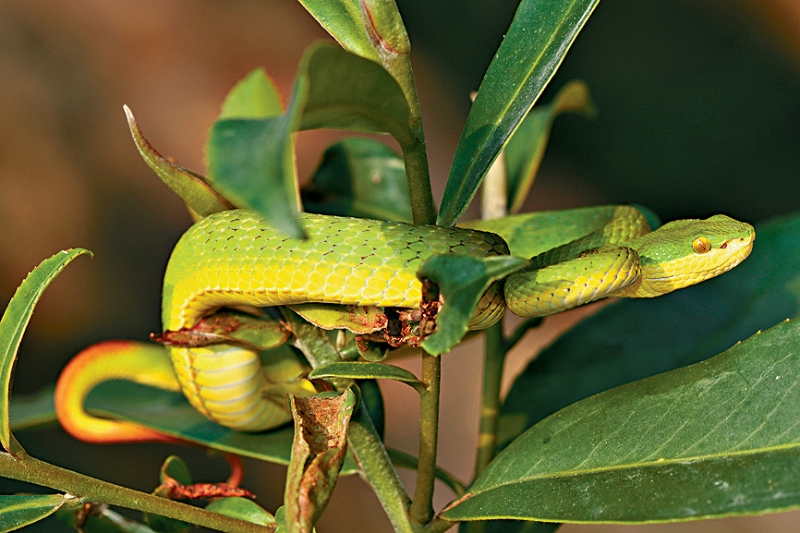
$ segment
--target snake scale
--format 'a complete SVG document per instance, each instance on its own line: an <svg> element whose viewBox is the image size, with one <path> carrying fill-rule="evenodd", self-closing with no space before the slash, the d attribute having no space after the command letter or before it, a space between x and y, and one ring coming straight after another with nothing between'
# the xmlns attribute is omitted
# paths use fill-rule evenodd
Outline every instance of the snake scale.
<svg viewBox="0 0 800 533"><path fill-rule="evenodd" d="M736 267L751 251L755 234L752 226L718 214L706 220L682 220L669 223L651 233L642 214L630 207L610 206L590 209L603 210L602 223L571 236L564 230L561 242L543 244L541 250L518 234L526 223L513 217L473 225L482 229L411 225L400 223L309 214L300 215L309 239L299 241L280 234L253 213L243 210L224 211L205 217L187 231L175 246L165 273L162 316L165 331L188 330L220 307L246 305L264 307L311 302L380 307L417 308L421 299L421 284L415 274L420 264L435 254L451 253L481 257L509 254L531 257L531 265L488 288L474 312L470 327L477 330L498 321L506 307L522 317L545 316L608 296L651 298L710 278ZM200 347L170 346L172 362L182 390L192 405L213 421L238 430L253 431L271 428L290 419L281 399L264 394L270 385L255 351L225 344ZM536 224L529 239L536 240Z"/></svg>

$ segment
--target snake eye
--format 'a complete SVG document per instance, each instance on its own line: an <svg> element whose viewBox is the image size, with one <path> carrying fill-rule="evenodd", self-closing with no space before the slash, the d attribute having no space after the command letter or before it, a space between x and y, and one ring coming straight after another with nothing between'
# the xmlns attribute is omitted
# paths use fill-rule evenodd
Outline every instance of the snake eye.
<svg viewBox="0 0 800 533"><path fill-rule="evenodd" d="M704 237L697 237L692 243L692 247L695 252L699 254L705 253L711 250L711 244L708 238Z"/></svg>

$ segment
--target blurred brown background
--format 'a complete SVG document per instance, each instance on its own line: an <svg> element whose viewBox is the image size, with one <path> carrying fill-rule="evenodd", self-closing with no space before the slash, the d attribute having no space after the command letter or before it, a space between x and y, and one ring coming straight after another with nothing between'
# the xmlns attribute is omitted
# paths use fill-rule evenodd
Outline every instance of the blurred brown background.
<svg viewBox="0 0 800 533"><path fill-rule="evenodd" d="M287 96L304 46L327 35L296 1L288 0L149 0L91 1L3 0L0 4L0 301L6 302L31 267L64 247L83 246L95 251L94 260L80 259L62 274L41 300L22 346L14 393L31 393L53 381L68 358L87 344L109 338L142 339L159 328L160 277L172 245L190 222L179 200L149 171L136 152L123 117L122 104L129 105L148 139L162 152L195 171L203 172L202 145L222 99L232 84L256 66L264 66ZM565 81L577 77L587 80L601 114L594 121L568 116L558 120L530 207L540 209L613 202L639 202L669 218L725 212L752 222L800 209L800 4L795 0L665 0L661 2L603 0L545 95L544 102ZM470 99L516 8L513 0L399 0L411 36L436 192L440 196ZM157 482L157 468L167 453L181 453L202 481L226 476L225 464L198 451L153 445L98 447L79 444L55 429L21 434L20 439L33 455L76 470L150 492ZM444 359L440 463L463 479L470 476L477 431L480 345L473 340ZM377 501L357 478L343 479L319 531L390 531ZM565 526L561 532L763 532L800 530L800 514L790 514L665 526ZM387 384L388 444L413 453L416 449L414 395L408 387ZM250 463L246 483L269 509L279 506L283 485L283 468ZM569 323L587 310L554 319L526 345L516 349L508 365L511 374ZM307 179L335 132L301 133L298 158L301 177ZM1 479L0 494L31 488ZM453 496L440 486L436 503L445 505Z"/></svg>

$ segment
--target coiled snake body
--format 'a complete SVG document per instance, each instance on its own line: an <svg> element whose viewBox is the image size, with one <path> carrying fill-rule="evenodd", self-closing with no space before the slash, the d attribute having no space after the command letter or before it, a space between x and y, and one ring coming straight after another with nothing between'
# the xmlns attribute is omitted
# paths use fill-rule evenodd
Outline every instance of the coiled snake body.
<svg viewBox="0 0 800 533"><path fill-rule="evenodd" d="M224 211L204 218L187 231L175 247L165 273L162 318L165 331L189 330L207 315L224 306L278 306L309 302L382 307L415 308L421 304L421 285L415 274L421 262L436 254L450 253L482 257L510 254L532 257L530 266L493 285L480 300L469 327L479 329L498 321L506 307L522 317L545 316L608 296L652 297L708 279L732 268L749 255L755 235L752 227L720 214L705 220L683 220L670 223L651 233L643 216L633 208L610 206L577 211L594 216L595 224L587 228L577 225L577 235L563 230L560 241L535 244L538 222L513 217L473 225L482 229L436 227L308 214L300 216L309 238L301 241L281 235L251 212L242 210ZM264 396L270 380L262 371L258 353L228 344L199 347L170 346L173 365L183 392L195 408L217 423L239 430L264 430L289 420L288 414L277 399ZM521 233L526 225L533 226L529 238Z"/></svg>

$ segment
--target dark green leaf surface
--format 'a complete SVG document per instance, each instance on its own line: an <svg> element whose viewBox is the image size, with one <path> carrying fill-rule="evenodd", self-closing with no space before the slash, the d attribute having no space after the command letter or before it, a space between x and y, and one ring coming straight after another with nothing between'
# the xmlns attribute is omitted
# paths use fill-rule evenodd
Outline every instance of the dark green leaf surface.
<svg viewBox="0 0 800 533"><path fill-rule="evenodd" d="M544 153L554 118L564 112L575 112L593 116L595 112L587 86L582 81L573 81L564 86L548 105L534 107L523 120L506 145L504 153L506 166L508 199L508 213L515 213L519 211L526 199L533 183Z"/></svg>
<svg viewBox="0 0 800 533"><path fill-rule="evenodd" d="M490 166L552 77L572 43L597 4L599 0L556 0L545 2L534 0L522 0L513 21L480 87L459 142L444 193L438 224L448 226L454 225L467 208Z"/></svg>
<svg viewBox="0 0 800 533"><path fill-rule="evenodd" d="M321 42L309 47L303 57L298 76L298 83L302 80L308 87L308 94L301 110L303 116L298 129L332 128L375 133L389 133L403 146L412 145L416 139L410 128L410 110L402 90L393 77L378 64L348 52L337 46Z"/></svg>
<svg viewBox="0 0 800 533"><path fill-rule="evenodd" d="M436 331L422 342L422 347L430 354L437 355L448 352L460 342L467 330L467 326L475 308L483 294L494 281L505 277L509 274L526 266L528 261L519 257L507 256L499 256L480 258L450 254L434 256L422 263L416 275L421 279L429 279L438 286L444 303L436 318Z"/></svg>
<svg viewBox="0 0 800 533"><path fill-rule="evenodd" d="M24 451L11 434L9 416L9 402L13 369L15 364L18 348L35 306L44 291L66 265L79 255L92 253L84 249L76 248L62 251L40 263L23 281L8 304L0 322L0 444L8 451L15 455Z"/></svg>
<svg viewBox="0 0 800 533"><path fill-rule="evenodd" d="M289 113L266 119L224 119L216 122L211 130L207 150L209 173L216 189L235 206L253 209L262 216L275 228L294 238L302 238L304 233L297 219L297 204L288 184L294 184L296 180L291 135L295 129L294 117Z"/></svg>
<svg viewBox="0 0 800 533"><path fill-rule="evenodd" d="M307 378L311 379L322 378L371 379L387 379L399 381L407 383L416 389L424 388L424 384L418 380L416 376L411 372L402 368L387 364L366 362L337 362L316 369L311 372Z"/></svg>
<svg viewBox="0 0 800 533"><path fill-rule="evenodd" d="M655 299L623 300L612 304L577 325L540 354L516 380L501 409L499 442L506 444L536 422L570 404L594 394L622 384L697 362L717 354L760 329L765 329L784 319L800 317L800 216L795 215L756 225L757 238L751 256L732 271L712 280Z"/></svg>
<svg viewBox="0 0 800 533"><path fill-rule="evenodd" d="M0 533L12 531L34 523L52 514L62 506L66 499L63 495L54 494L52 495L0 495Z"/></svg>
<svg viewBox="0 0 800 533"><path fill-rule="evenodd" d="M149 387L126 381L115 380L100 384L89 393L85 406L90 412L115 418L135 421L164 433L211 448L279 464L288 464L291 451L292 427L286 426L262 433L247 433L237 432L209 421L189 405L182 394ZM358 470L348 457L341 472L350 474Z"/></svg>
<svg viewBox="0 0 800 533"><path fill-rule="evenodd" d="M607 391L564 409L534 426L502 452L470 489L472 495L443 514L450 519L517 518L565 522L612 522L627 523L660 522L800 509L800 422L800 321L786 321L735 346L712 359Z"/></svg>
<svg viewBox="0 0 800 533"><path fill-rule="evenodd" d="M299 0L306 9L320 24L323 28L347 50L362 57L376 61L381 61L363 25L359 4L359 0Z"/></svg>
<svg viewBox="0 0 800 533"><path fill-rule="evenodd" d="M34 394L23 396L15 396L13 401L10 405L10 426L12 431L17 431L51 424L57 422L54 400L54 386L48 386Z"/></svg>
<svg viewBox="0 0 800 533"><path fill-rule="evenodd" d="M231 204L211 187L204 177L174 163L161 155L146 139L140 130L132 113L128 107L124 106L125 111L131 133L136 146L142 158L155 174L174 192L181 198L189 209L200 216L206 216L214 213L232 208Z"/></svg>
<svg viewBox="0 0 800 533"><path fill-rule="evenodd" d="M222 105L218 119L231 119L235 118L246 119L256 119L269 118L282 114L283 110L280 97L274 83L267 75L262 68L257 68L236 84L227 95Z"/></svg>
<svg viewBox="0 0 800 533"><path fill-rule="evenodd" d="M403 159L387 146L373 139L352 137L334 144L325 151L322 162L309 183L301 192L304 206L308 212L413 223L413 217L410 204L409 192Z"/></svg>
<svg viewBox="0 0 800 533"><path fill-rule="evenodd" d="M205 507L206 510L229 516L257 524L267 526L275 524L275 518L267 511L251 500L238 497L229 497L214 501Z"/></svg>

